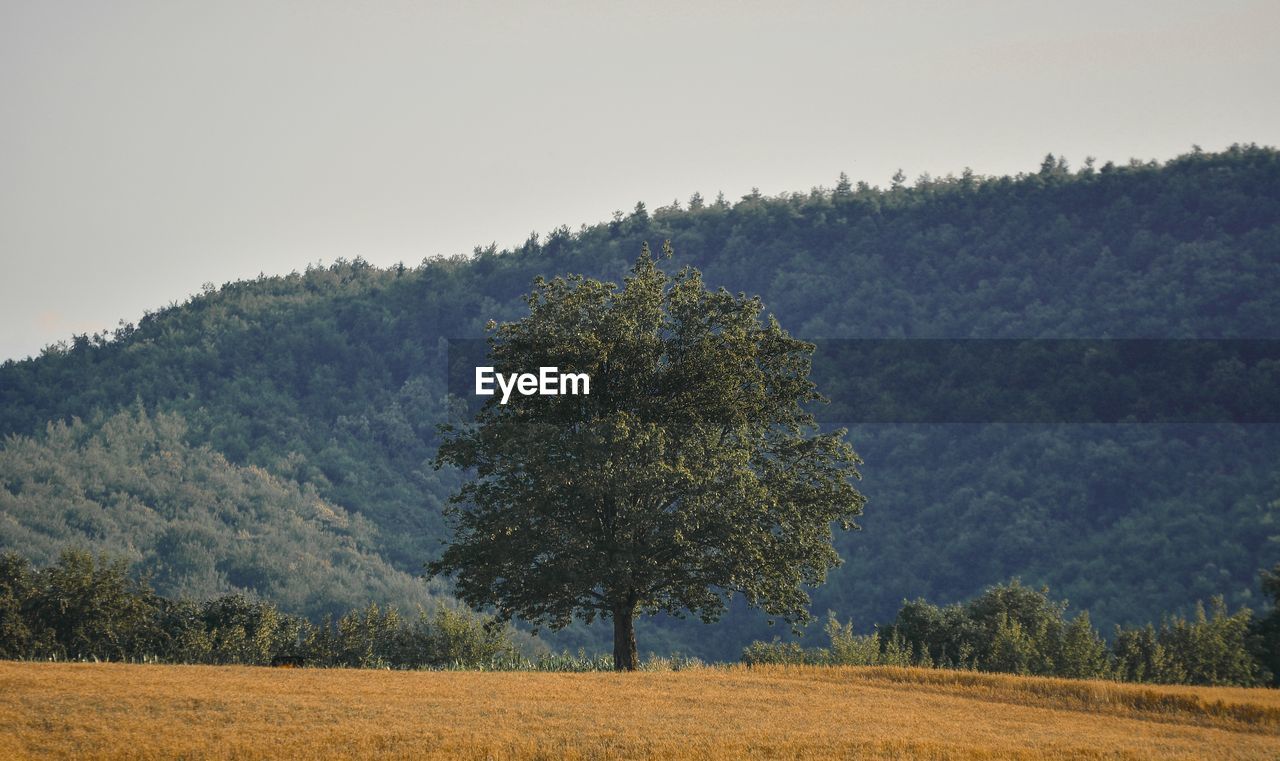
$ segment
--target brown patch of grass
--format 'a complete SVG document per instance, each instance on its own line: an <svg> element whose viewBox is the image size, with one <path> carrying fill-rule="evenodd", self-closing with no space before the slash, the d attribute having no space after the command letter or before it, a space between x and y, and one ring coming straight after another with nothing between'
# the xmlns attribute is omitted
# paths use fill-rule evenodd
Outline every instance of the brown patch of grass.
<svg viewBox="0 0 1280 761"><path fill-rule="evenodd" d="M809 667L774 667L780 671L791 670L797 679L821 679L825 681L856 680L935 688L944 693L959 688L971 699L1039 705L1053 709L1077 710L1110 715L1188 723L1250 731L1275 731L1280 729L1280 691L1231 687L1202 687L1128 684L1111 681L1046 678L936 669L888 667L840 667L816 669Z"/></svg>
<svg viewBox="0 0 1280 761"><path fill-rule="evenodd" d="M1274 758L1280 755L1280 699L1275 691L1213 688L1170 688L894 668L739 667L625 674L406 672L231 667L0 663L0 756L146 759L161 758L568 758L970 758Z"/></svg>

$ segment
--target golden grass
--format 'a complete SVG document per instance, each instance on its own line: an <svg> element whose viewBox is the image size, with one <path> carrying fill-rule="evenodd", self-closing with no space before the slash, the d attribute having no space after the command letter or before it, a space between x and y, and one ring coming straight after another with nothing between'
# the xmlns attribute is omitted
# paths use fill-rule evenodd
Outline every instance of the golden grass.
<svg viewBox="0 0 1280 761"><path fill-rule="evenodd" d="M1280 758L1280 694L1271 690L1140 686L899 668L735 667L627 674L408 672L102 664L41 664L2 662L0 666L0 756L8 758L465 758L813 758Z"/></svg>

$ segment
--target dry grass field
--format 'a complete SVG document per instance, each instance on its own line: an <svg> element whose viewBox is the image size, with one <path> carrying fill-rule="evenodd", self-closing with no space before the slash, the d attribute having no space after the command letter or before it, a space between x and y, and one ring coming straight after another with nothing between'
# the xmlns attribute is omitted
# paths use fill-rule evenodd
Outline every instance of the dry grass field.
<svg viewBox="0 0 1280 761"><path fill-rule="evenodd" d="M893 668L740 667L626 674L408 672L102 664L36 664L0 662L0 756L7 758L217 759L334 758L799 758L1280 758L1280 692L1269 690L1141 686Z"/></svg>

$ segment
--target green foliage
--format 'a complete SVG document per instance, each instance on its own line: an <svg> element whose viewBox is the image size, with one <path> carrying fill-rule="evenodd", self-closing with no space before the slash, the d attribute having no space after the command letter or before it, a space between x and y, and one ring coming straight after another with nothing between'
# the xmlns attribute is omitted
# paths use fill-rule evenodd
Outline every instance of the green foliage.
<svg viewBox="0 0 1280 761"><path fill-rule="evenodd" d="M740 660L749 665L790 665L817 664L822 662L823 658L821 652L814 650L806 650L800 644L793 642L783 642L776 639L769 643L757 641L745 647Z"/></svg>
<svg viewBox="0 0 1280 761"><path fill-rule="evenodd" d="M1057 675L1072 678L1087 679L1106 678L1110 673L1109 657L1106 644L1092 625L1087 611L1081 611L1068 623L1064 633L1060 657L1055 670Z"/></svg>
<svg viewBox="0 0 1280 761"><path fill-rule="evenodd" d="M834 613L829 611L825 630L829 643L827 659L830 663L840 665L878 665L881 661L881 646L880 639L876 634L860 635L855 633L851 621L841 624Z"/></svg>
<svg viewBox="0 0 1280 761"><path fill-rule="evenodd" d="M1230 615L1222 597L1213 597L1208 615L1202 604L1197 603L1194 616L1190 619L1180 616L1165 620L1158 629L1150 625L1140 628L1118 628L1113 647L1116 675L1123 679L1157 683L1186 683L1220 685L1257 685L1271 678L1269 664L1275 662L1276 654L1273 643L1261 644L1253 640L1252 613L1247 608Z"/></svg>
<svg viewBox="0 0 1280 761"><path fill-rule="evenodd" d="M1280 684L1280 563L1268 570L1263 570L1261 578L1263 591L1269 602L1269 608L1256 622L1253 643L1262 667L1272 675L1272 685ZM1274 505L1280 509L1280 501Z"/></svg>
<svg viewBox="0 0 1280 761"><path fill-rule="evenodd" d="M132 653L146 651L158 635L154 622L157 600L147 587L129 577L126 563L121 560L96 559L84 550L65 550L56 564L35 575L24 608L27 629L31 632L29 650L33 656L60 659L116 660L126 658Z"/></svg>
<svg viewBox="0 0 1280 761"><path fill-rule="evenodd" d="M31 359L0 365L0 434L19 434L53 451L0 475L0 546L45 565L68 543L122 555L151 571L164 594L203 597L252 590L294 612L337 614L373 600L413 609L417 602L385 568L412 574L446 535L443 507L462 481L455 469L433 471L438 423L448 421L445 338L480 337L486 320L518 320L531 278L568 272L619 281L643 241L671 240L680 262L699 268L709 284L757 295L800 338L1280 337L1280 153L1248 145L1173 159L1070 169L1059 159L1014 178L963 175L878 188L856 180L809 192L708 202L636 213L573 232L564 227L520 247L382 270L358 260L223 285L101 336L78 336ZM815 604L867 622L891 619L905 597L957 602L1013 575L1047 584L1090 611L1096 626L1143 623L1221 592L1232 609L1268 603L1254 591L1254 572L1280 560L1274 529L1279 432L1275 426L863 426L849 434L869 464L861 489L873 498L861 521L874 543L836 535L835 547L846 560L813 595ZM229 482L187 462L182 486L166 485L172 517L118 475L107 481L121 501L79 476L87 458L44 440L48 421L85 420L85 434L139 401L150 417L179 413L187 424L188 458L207 446L240 471ZM658 649L682 647L705 657L733 658L750 639L771 636L764 617L731 605L717 629L663 617L641 630ZM148 481L165 481L153 448L114 450L108 472L138 468ZM818 377L827 396L853 404L863 401L847 388ZM572 643L598 647L609 635L582 627ZM958 664L973 658L939 641L929 649ZM316 515L309 494L349 524ZM210 492L259 495L214 505ZM232 521L248 522L247 537L223 531ZM255 481L250 465L277 480L274 488ZM185 489L197 491L187 526ZM889 371L864 365L863 378Z"/></svg>
<svg viewBox="0 0 1280 761"><path fill-rule="evenodd" d="M441 605L431 614L421 612L416 630L423 645L424 665L438 665L490 663L518 657L518 653L511 640L509 631L502 627L496 619L479 617L471 613Z"/></svg>
<svg viewBox="0 0 1280 761"><path fill-rule="evenodd" d="M202 604L199 616L208 646L202 662L256 665L269 665L274 657L283 652L296 641L303 626L301 621L281 614L272 604L258 600L252 600L238 593L217 598Z"/></svg>
<svg viewBox="0 0 1280 761"><path fill-rule="evenodd" d="M405 645L400 617L394 607L383 611L374 603L362 611L354 611L341 618L336 624L336 635L333 639L333 649L330 660L334 663L361 668L380 668L400 660L413 651Z"/></svg>
<svg viewBox="0 0 1280 761"><path fill-rule="evenodd" d="M1221 597L1213 598L1209 615L1199 603L1193 620L1174 616L1159 627L1119 628L1110 648L1093 627L1087 610L1065 619L1066 603L1050 600L1047 589L1033 590L1015 582L994 586L969 603L941 608L920 600L904 604L893 624L875 634L858 635L850 622L843 624L830 612L825 629L829 644L826 648L803 648L798 642L754 642L742 651L741 661L750 664L888 665L974 669L993 672L1086 679L1116 678L1121 681L1254 686L1271 677L1265 666L1276 658L1275 643L1258 641L1251 633L1249 609L1230 615Z"/></svg>
<svg viewBox="0 0 1280 761"><path fill-rule="evenodd" d="M1066 602L1056 603L1049 599L1047 588L1036 590L1023 586L1015 579L1011 584L993 586L965 606L967 616L975 623L980 636L973 644L979 663L992 670L1029 674L1046 675L1055 673L1062 643Z"/></svg>
<svg viewBox="0 0 1280 761"><path fill-rule="evenodd" d="M1223 685L1254 685L1261 682L1263 674L1250 651L1249 637L1252 612L1246 609L1230 615L1222 597L1214 597L1211 602L1211 611L1207 616L1203 604L1197 603L1194 617L1190 620L1178 616L1162 628L1160 637L1166 650L1186 675L1185 680L1198 684Z"/></svg>
<svg viewBox="0 0 1280 761"><path fill-rule="evenodd" d="M25 616L24 606L34 597L32 571L29 560L15 552L0 553L0 658L9 659L18 658L32 651L33 636Z"/></svg>
<svg viewBox="0 0 1280 761"><path fill-rule="evenodd" d="M827 648L803 648L799 643L776 640L769 642L756 641L744 648L741 660L749 665L766 664L864 666L915 666L930 667L934 665L927 654L913 655L910 644L896 634L885 637L878 634L861 635L854 632L852 622L840 623L834 612L829 611L827 622L824 627L829 643Z"/></svg>
<svg viewBox="0 0 1280 761"><path fill-rule="evenodd" d="M986 658L983 662L986 670L1026 675L1033 673L1033 668L1039 673L1043 673L1045 664L1039 657L1038 639L1032 634L1026 631L1018 620L1010 617L1007 613L1001 612L998 616L995 629L991 636L989 651Z"/></svg>
<svg viewBox="0 0 1280 761"><path fill-rule="evenodd" d="M1175 657L1166 648L1153 625L1147 623L1146 627L1117 629L1112 646L1114 657L1113 671L1115 676L1124 681L1156 683L1181 683L1187 679L1187 673Z"/></svg>
<svg viewBox="0 0 1280 761"><path fill-rule="evenodd" d="M482 408L473 427L447 429L437 460L476 472L453 499L454 540L430 571L455 575L457 594L473 605L495 605L501 614L562 629L575 616L614 620L616 663L620 670L638 666L632 622L637 613L681 615L687 610L708 623L721 617L732 594L769 613L797 622L808 619L806 586L817 586L840 560L831 545L833 522L849 530L865 499L850 485L860 461L840 432L821 433L803 404L821 399L808 377L813 346L793 339L774 320L762 321L760 301L706 290L699 273L689 267L668 278L645 248L623 287L579 277L536 282L526 318L494 327L488 348L496 372L508 374L549 366L590 376L591 394L493 399Z"/></svg>
<svg viewBox="0 0 1280 761"><path fill-rule="evenodd" d="M0 453L0 546L22 547L25 556L43 564L54 560L60 547L69 544L127 559L130 565L145 568L158 591L167 596L201 598L240 592L262 596L294 613L317 615L353 606L371 597L408 606L428 602L430 592L419 582L387 565L377 554L374 530L367 521L321 499L314 489L275 477L256 467L239 467L207 448L186 444L187 424L177 413L150 414L138 407L89 422L53 423L38 437L9 437Z"/></svg>
<svg viewBox="0 0 1280 761"><path fill-rule="evenodd" d="M975 669L978 662L977 643L983 640L982 631L965 608L958 605L939 607L920 599L903 604L887 633L890 638L909 643L914 656L918 659L944 668Z"/></svg>
<svg viewBox="0 0 1280 761"><path fill-rule="evenodd" d="M406 622L394 607L382 609L375 605L347 613L335 622L330 615L320 624L279 611L272 603L236 593L198 603L157 596L146 583L129 577L123 559L95 558L84 550L65 550L56 564L37 570L16 553L0 554L0 658L19 659L158 661L180 663L269 665L283 657L310 666L369 668L420 668L473 667L521 659L513 630L490 617L438 605L431 613L421 608L415 620Z"/></svg>
<svg viewBox="0 0 1280 761"><path fill-rule="evenodd" d="M493 617L442 605L406 621L394 607L368 606L318 624L281 612L271 604L237 593L197 603L157 596L146 583L127 576L125 562L70 548L53 565L38 569L14 552L0 555L0 658L263 665L285 662L314 667L591 671L614 669L614 659L599 655L544 652L531 657L523 653L514 630ZM872 634L861 634L829 612L825 628L829 647L809 649L794 641L754 642L743 650L741 660L749 664L934 666L956 667L957 663L935 662L928 642L961 642L960 653L988 653L960 659L960 667L1012 673L1153 682L1253 686L1272 678L1266 666L1277 658L1273 644L1258 636L1247 609L1230 615L1220 597L1212 600L1208 612L1200 605L1194 618L1172 617L1156 627L1119 629L1109 650L1090 624L1087 611L1065 621L1065 603L1051 602L1046 590L1034 591L1015 583L994 587L966 605L940 609L921 601L905 604L895 624ZM704 665L697 658L652 656L636 666L650 670L676 670ZM994 629L988 630L986 618L995 616Z"/></svg>
<svg viewBox="0 0 1280 761"><path fill-rule="evenodd" d="M404 619L395 607L380 609L376 604L351 612L334 621L330 617L317 626L301 621L293 641L296 645L277 648L276 654L295 657L312 666L368 668L494 668L495 664L512 663L523 658L514 638L515 632L492 617L438 604L431 610L419 609L414 619Z"/></svg>

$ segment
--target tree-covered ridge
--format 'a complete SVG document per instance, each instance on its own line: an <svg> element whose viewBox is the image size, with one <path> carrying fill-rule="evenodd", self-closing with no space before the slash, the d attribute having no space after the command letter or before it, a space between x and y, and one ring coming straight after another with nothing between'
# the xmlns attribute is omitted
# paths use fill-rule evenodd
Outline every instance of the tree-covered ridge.
<svg viewBox="0 0 1280 761"><path fill-rule="evenodd" d="M140 409L121 412L95 424L54 422L39 438L10 436L0 451L0 546L20 549L40 565L54 561L68 544L120 556L146 572L157 590L163 595L201 599L232 593L249 593L271 600L288 611L316 616L346 610L376 600L406 607L430 600L425 584L389 566L376 553L372 539L375 529L367 520L323 501L313 489L274 477L256 466L238 467L207 447L191 447L184 441L186 423L174 412L151 415Z"/></svg>
<svg viewBox="0 0 1280 761"><path fill-rule="evenodd" d="M214 288L106 336L82 336L31 359L0 366L0 433L36 434L51 420L107 416L140 400L146 409L180 413L189 423L188 441L305 487L376 527L375 550L394 567L414 573L439 551L444 501L460 485L457 472L432 470L436 424L448 420L444 380L447 338L481 336L485 321L519 319L532 278L571 273L620 281L644 241L672 240L676 261L698 267L709 285L754 295L798 338L987 337L1280 337L1280 154L1271 149L1239 145L1221 153L1194 152L1165 163L1068 167L1057 158L1023 176L926 178L881 189L853 183L772 198L753 193L735 203L700 198L650 211L643 208L573 233L564 226L512 250L478 249L473 256L380 270L359 260ZM862 621L887 620L903 598L964 599L1012 575L1053 586L1102 624L1145 621L1221 592L1231 605L1255 604L1256 571L1275 563L1276 434L1265 428L1059 427L859 426L849 438L865 460L866 530L837 546L845 560L814 601ZM733 614L720 628L674 622L665 631L672 646L725 658L754 637L769 636L758 621Z"/></svg>

